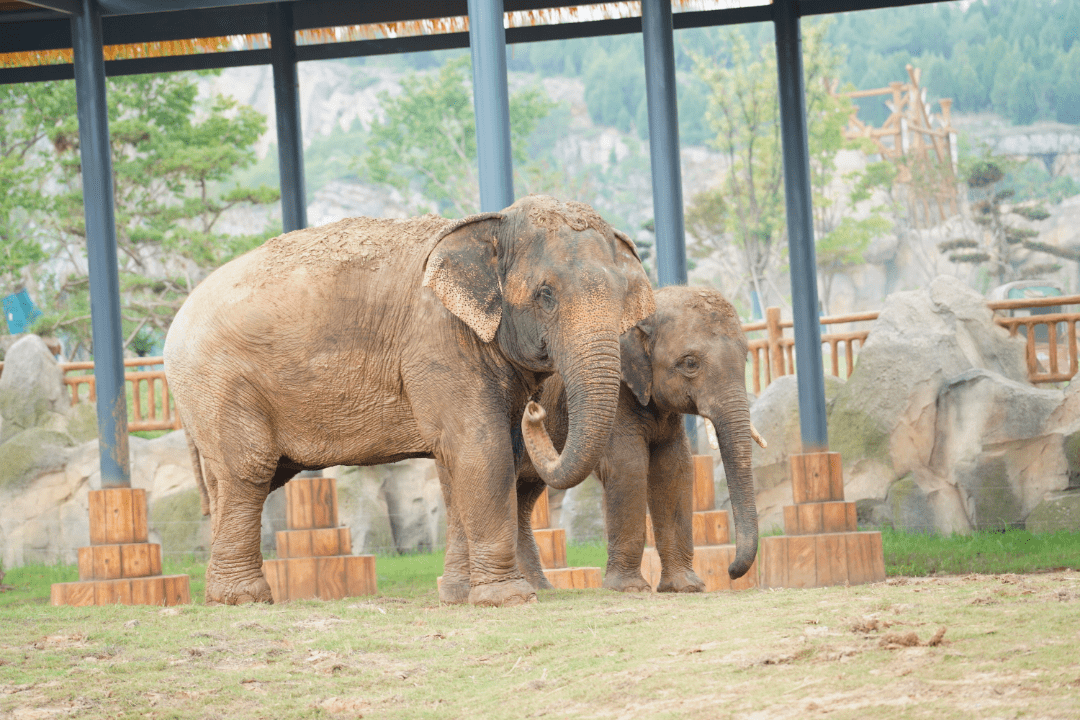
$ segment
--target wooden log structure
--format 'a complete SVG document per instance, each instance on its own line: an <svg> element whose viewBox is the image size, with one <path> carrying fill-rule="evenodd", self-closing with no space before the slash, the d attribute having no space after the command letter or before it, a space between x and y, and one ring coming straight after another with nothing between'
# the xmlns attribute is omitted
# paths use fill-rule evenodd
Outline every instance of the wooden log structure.
<svg viewBox="0 0 1080 720"><path fill-rule="evenodd" d="M822 452L794 455L791 459L792 490L795 504L784 508L785 535L762 537L759 557L761 586L768 588L808 588L884 581L885 571L880 531L857 531L855 504L844 501L841 459L838 453Z"/></svg>
<svg viewBox="0 0 1080 720"><path fill-rule="evenodd" d="M277 558L264 561L263 569L275 603L291 600L317 598L326 600L374 594L378 591L374 555L351 555L351 530L338 525L336 482L333 478L297 477L285 484L287 530L276 532Z"/></svg>
<svg viewBox="0 0 1080 720"><path fill-rule="evenodd" d="M602 570L598 567L567 567L566 548L566 536L564 528L551 528L547 487L534 504L531 520L534 535L539 549L541 563L544 574L552 585L559 589L578 589L599 588L602 584Z"/></svg>
<svg viewBox="0 0 1080 720"><path fill-rule="evenodd" d="M758 586L757 562L742 578L732 581L728 574L728 567L735 557L736 546L730 542L730 525L728 511L715 509L715 493L712 455L694 455L693 460L693 510L692 521L694 552L693 569L704 582L707 592L747 589ZM646 546L642 561L642 576L655 589L661 577L661 561L655 546L651 517L646 515Z"/></svg>
<svg viewBox="0 0 1080 720"><path fill-rule="evenodd" d="M88 492L91 546L77 548L79 581L53 584L51 588L51 604L79 606L116 604L135 605L177 605L190 603L190 578L186 575L162 576L160 544L148 542L147 506L145 489L108 488Z"/></svg>

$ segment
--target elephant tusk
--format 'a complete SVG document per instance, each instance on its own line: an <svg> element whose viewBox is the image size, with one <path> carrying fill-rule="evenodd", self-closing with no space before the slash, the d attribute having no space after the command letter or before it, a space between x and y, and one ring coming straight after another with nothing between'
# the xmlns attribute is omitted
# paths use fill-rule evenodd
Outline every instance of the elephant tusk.
<svg viewBox="0 0 1080 720"><path fill-rule="evenodd" d="M762 437L755 427L751 424L750 429L752 437L759 445L763 449L767 448L768 444L766 440Z"/></svg>

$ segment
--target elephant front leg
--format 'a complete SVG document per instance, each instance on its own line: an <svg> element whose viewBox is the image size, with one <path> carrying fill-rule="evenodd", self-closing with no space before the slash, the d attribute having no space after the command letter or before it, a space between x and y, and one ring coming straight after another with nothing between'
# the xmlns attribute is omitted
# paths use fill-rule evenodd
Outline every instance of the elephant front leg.
<svg viewBox="0 0 1080 720"><path fill-rule="evenodd" d="M458 513L467 539L470 570L470 589L468 601L472 605L493 606L518 605L536 601L535 590L518 569L516 553L517 522L516 479L508 432L504 430L503 442L498 441L498 431L484 432L473 442L462 445L468 452L446 460L452 480L452 503Z"/></svg>
<svg viewBox="0 0 1080 720"><path fill-rule="evenodd" d="M661 577L657 587L657 592L703 592L706 586L693 569L693 531L692 524L693 502L693 471L691 455L683 434L675 441L655 446L650 459L648 478L648 501L657 550L661 560Z"/></svg>
<svg viewBox="0 0 1080 720"><path fill-rule="evenodd" d="M239 479L243 475L233 474L220 463L205 462L206 473L213 478L208 485L213 488L216 499L212 521L211 555L206 574L205 600L207 604L244 604L254 602L273 603L271 590L262 572L261 536L260 532L262 511L273 469L267 469L265 473L251 473L266 476L266 480L251 482Z"/></svg>
<svg viewBox="0 0 1080 720"><path fill-rule="evenodd" d="M605 522L607 535L608 557L603 587L612 590L624 592L651 592L652 588L640 573L645 541L646 488L648 449L641 437L623 438L617 443L613 437L612 446L618 450L609 452L609 457L617 456L616 462L602 463L598 476L604 486Z"/></svg>
<svg viewBox="0 0 1080 720"><path fill-rule="evenodd" d="M545 485L541 481L534 479L519 479L517 489L518 520L517 555L519 569L532 586L538 590L555 589L543 572L542 563L532 527L532 512L536 502L545 489Z"/></svg>
<svg viewBox="0 0 1080 720"><path fill-rule="evenodd" d="M437 466L447 515L447 543L444 561L444 569L439 588L440 601L447 604L463 604L468 601L470 590L470 578L468 544L461 518L453 501L452 490L452 480L449 476L449 471L441 466Z"/></svg>

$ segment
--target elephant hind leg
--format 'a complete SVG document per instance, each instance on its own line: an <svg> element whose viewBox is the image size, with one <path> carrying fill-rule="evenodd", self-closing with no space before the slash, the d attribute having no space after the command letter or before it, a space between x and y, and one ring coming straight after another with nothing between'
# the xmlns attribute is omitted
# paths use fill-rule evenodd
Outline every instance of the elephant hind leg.
<svg viewBox="0 0 1080 720"><path fill-rule="evenodd" d="M207 568L205 597L207 604L244 604L254 602L273 602L270 588L263 575L260 532L262 510L276 466L276 458L260 460L249 457L227 462L209 458L203 455L203 464L208 486L215 498L212 528L211 557Z"/></svg>
<svg viewBox="0 0 1080 720"><path fill-rule="evenodd" d="M543 482L533 478L519 478L517 488L518 518L517 559L519 569L532 586L538 590L545 590L554 588L543 572L539 551L532 527L532 512L534 505L546 488Z"/></svg>

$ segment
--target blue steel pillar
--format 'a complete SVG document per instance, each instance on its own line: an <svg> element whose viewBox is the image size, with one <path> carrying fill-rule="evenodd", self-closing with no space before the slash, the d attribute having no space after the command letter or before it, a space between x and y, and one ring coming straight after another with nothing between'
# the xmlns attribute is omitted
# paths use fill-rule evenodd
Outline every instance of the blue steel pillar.
<svg viewBox="0 0 1080 720"><path fill-rule="evenodd" d="M642 0L642 25L646 82L657 267L659 286L687 284L684 214L681 182L671 0Z"/></svg>
<svg viewBox="0 0 1080 720"><path fill-rule="evenodd" d="M72 17L73 64L75 76L91 306L101 477L102 488L130 487L129 451L121 321L113 189L100 8L98 0L81 0L81 13Z"/></svg>
<svg viewBox="0 0 1080 720"><path fill-rule="evenodd" d="M649 132L657 271L660 286L687 284L684 213L682 196L671 0L642 0L642 24ZM692 446L697 446L696 418L687 415L684 420Z"/></svg>
<svg viewBox="0 0 1080 720"><path fill-rule="evenodd" d="M305 185L300 113L299 107L295 36L292 5L284 2L269 7L268 13L276 113L283 231L290 232L307 226Z"/></svg>
<svg viewBox="0 0 1080 720"><path fill-rule="evenodd" d="M801 437L804 453L825 452L828 448L828 440L816 277L816 265L809 164L808 138L799 18L793 0L776 0L773 6L778 68L780 116L785 179L785 192L796 355Z"/></svg>
<svg viewBox="0 0 1080 720"><path fill-rule="evenodd" d="M472 60L480 194L480 211L486 212L503 210L514 202L513 170L511 150L503 0L468 0L469 31Z"/></svg>

